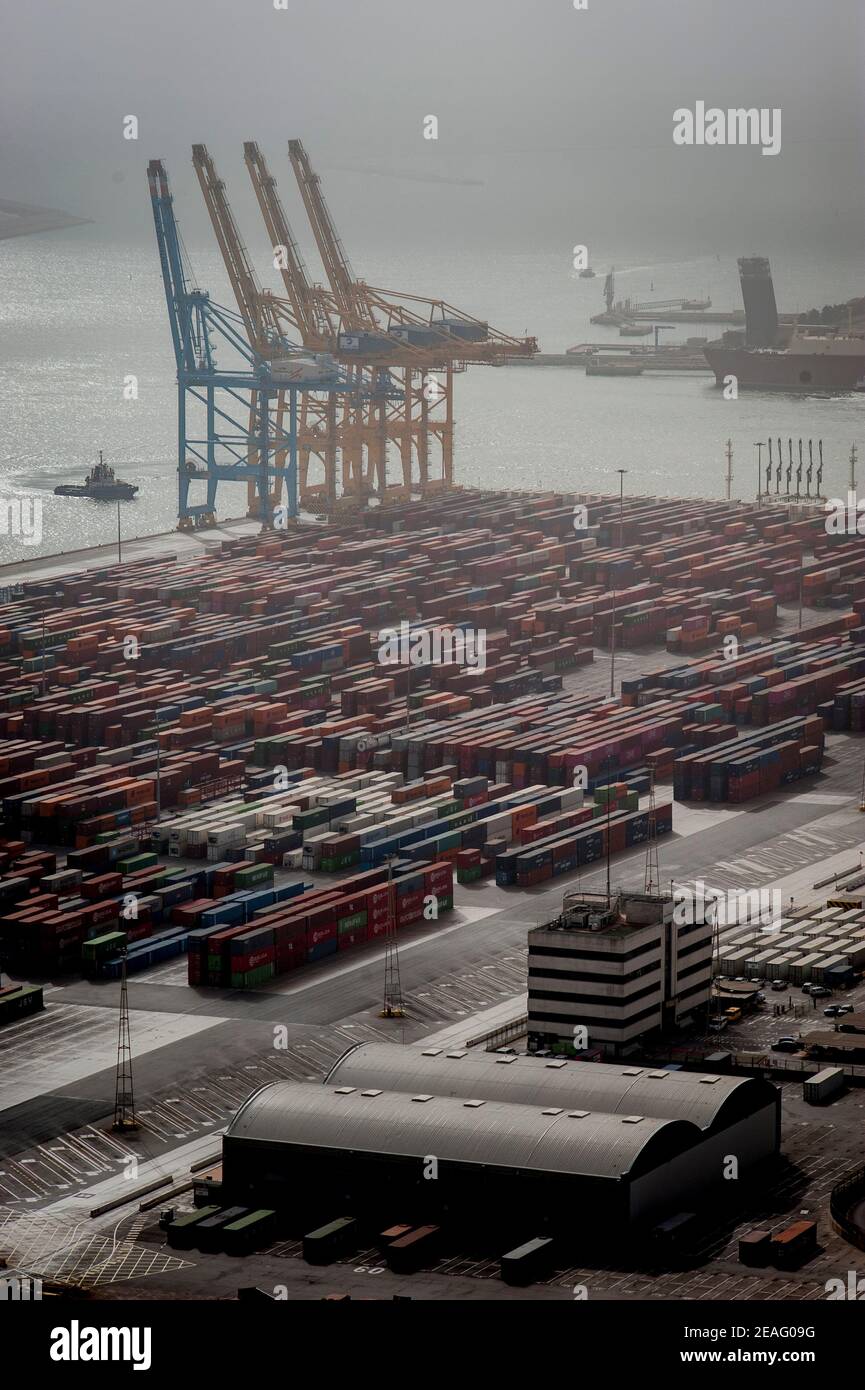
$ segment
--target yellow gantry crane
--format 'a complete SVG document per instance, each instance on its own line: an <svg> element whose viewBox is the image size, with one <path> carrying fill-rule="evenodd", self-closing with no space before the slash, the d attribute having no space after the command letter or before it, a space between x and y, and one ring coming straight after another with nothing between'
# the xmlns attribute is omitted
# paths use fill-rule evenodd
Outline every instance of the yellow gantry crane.
<svg viewBox="0 0 865 1390"><path fill-rule="evenodd" d="M339 315L333 295L311 281L298 245L280 200L275 179L270 173L258 145L254 142L244 142L244 158L274 252L275 267L280 270L292 312L294 325L305 348L336 354L339 329ZM348 373L357 385L357 398L329 396L326 402L326 418L314 432L321 440L324 471L324 494L327 505L332 506L337 496L337 454L341 453L343 469L343 492L352 492L356 478L363 476L362 452L363 442L354 426L367 382L362 366L353 363ZM310 449L302 448L299 453L299 483L301 500L309 505L316 499L309 478Z"/></svg>
<svg viewBox="0 0 865 1390"><path fill-rule="evenodd" d="M318 176L313 170L301 140L289 140L289 158L341 320L336 354L344 361L359 355L373 371L401 366L401 400L395 409L383 398L370 405L377 415L379 444L374 453L372 478L385 492L385 442L391 438L399 447L403 472L403 491L412 487L412 452L417 456L419 486L422 492L435 485L447 487L453 483L453 375L474 363L498 364L510 357L528 357L538 350L535 338L517 339L490 329L488 324L458 311L444 301L372 287L356 279L326 203ZM430 441L437 440L441 454L440 479L430 477ZM431 373L443 373L443 382Z"/></svg>
<svg viewBox="0 0 865 1390"><path fill-rule="evenodd" d="M193 163L236 302L251 346L278 369L281 356L288 357L288 343L297 332L305 339L307 317L316 313L313 302L299 306L292 297L286 302L262 289L231 210L223 181L218 175L213 161L204 145L193 145ZM301 395L298 425L299 482L302 498L311 454L320 457L325 470L325 477L334 479L330 490L335 497L335 459L337 440L335 425L336 397L334 393L320 394L305 392ZM259 403L255 395L250 405L249 462L253 467L258 463L257 426ZM287 406L286 392L279 391L276 398L277 429L282 433ZM257 501L254 482L248 483L248 501L251 516L257 513ZM333 333L327 329L309 346L325 350ZM282 479L278 472L271 498L271 505L278 505L282 490ZM286 452L284 448L275 452L274 464L278 471L285 468Z"/></svg>
<svg viewBox="0 0 865 1390"><path fill-rule="evenodd" d="M376 384L381 387L386 367L392 367L401 392L396 401L386 399L383 392L365 408L365 423L359 411L355 418L355 437L358 429L366 436L368 465L361 484L364 491L386 492L387 444L392 441L399 451L402 473L402 493L411 491L413 472L413 452L417 458L418 487L425 492L429 484L430 437L434 434L441 440L441 486L452 484L452 370L443 358L431 361L423 349L423 325L398 305L390 305L370 294L366 285L356 278L324 197L320 178L313 170L301 140L289 140L289 158L341 321L337 349L343 359L365 360ZM437 366L447 374L444 384L427 375L431 366Z"/></svg>
<svg viewBox="0 0 865 1390"><path fill-rule="evenodd" d="M535 338L510 338L442 300L372 287L356 278L302 142L289 140L289 157L329 286L313 284L262 153L255 142L244 143L244 157L285 290L285 299L262 289L234 219L224 186L204 145L193 146L193 161L216 238L250 344L266 359L277 364L298 338L307 352L329 354L349 377L348 392L303 392L298 423L298 477L302 506L323 503L332 511L339 495L360 502L373 492L382 497L449 487L453 482L453 376L475 363L498 365L510 357L528 357L538 350ZM388 445L398 450L402 474L400 486L387 485ZM250 463L257 461L256 429L257 401L253 399L250 415ZM309 478L312 457L322 462L323 486ZM277 417L281 427L286 404L283 392L277 396ZM285 450L273 460L279 470L285 466ZM257 503L254 486L250 483L250 511ZM271 501L276 501L282 485L279 478ZM433 450L439 455L440 469L434 469Z"/></svg>

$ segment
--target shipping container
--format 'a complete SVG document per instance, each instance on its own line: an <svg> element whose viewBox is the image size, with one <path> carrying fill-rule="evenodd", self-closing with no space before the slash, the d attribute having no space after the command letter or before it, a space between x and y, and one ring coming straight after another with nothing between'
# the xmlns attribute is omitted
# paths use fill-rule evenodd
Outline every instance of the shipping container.
<svg viewBox="0 0 865 1390"><path fill-rule="evenodd" d="M820 1105L829 1103L846 1088L846 1079L842 1067L830 1067L805 1080L803 1084L803 1099L810 1104Z"/></svg>
<svg viewBox="0 0 865 1390"><path fill-rule="evenodd" d="M194 1228L198 1223L215 1215L221 1209L216 1205L212 1204L181 1215L173 1220L168 1227L167 1238L170 1247L184 1249L191 1249L196 1242L196 1233Z"/></svg>
<svg viewBox="0 0 865 1390"><path fill-rule="evenodd" d="M509 1285L528 1285L542 1278L551 1272L555 1253L555 1245L552 1239L539 1237L531 1240L501 1256L500 1271L502 1280Z"/></svg>
<svg viewBox="0 0 865 1390"><path fill-rule="evenodd" d="M411 1273L438 1257L441 1248L442 1238L441 1228L434 1225L423 1225L398 1238L389 1244L385 1252L385 1257L389 1268L396 1273Z"/></svg>
<svg viewBox="0 0 865 1390"><path fill-rule="evenodd" d="M355 1219L346 1217L335 1220L304 1235L302 1241L302 1257L307 1263L321 1265L332 1263L344 1255L349 1254L357 1248L358 1238L357 1223Z"/></svg>
<svg viewBox="0 0 865 1390"><path fill-rule="evenodd" d="M767 1230L755 1230L747 1233L738 1240L738 1255L739 1263L753 1267L764 1267L769 1264L772 1258L772 1240L771 1233Z"/></svg>
<svg viewBox="0 0 865 1390"><path fill-rule="evenodd" d="M204 1252L214 1252L220 1249L223 1243L226 1226L239 1222L245 1216L250 1215L250 1208L241 1206L232 1206L221 1209L188 1227L193 1245Z"/></svg>
<svg viewBox="0 0 865 1390"><path fill-rule="evenodd" d="M226 1254L240 1256L260 1248L272 1239L277 1224L277 1213L271 1209L259 1208L224 1226L222 1233L222 1244Z"/></svg>
<svg viewBox="0 0 865 1390"><path fill-rule="evenodd" d="M798 1221L773 1236L771 1241L773 1262L780 1268L794 1268L814 1254L817 1248L817 1226L815 1221Z"/></svg>
<svg viewBox="0 0 865 1390"><path fill-rule="evenodd" d="M40 1011L44 1008L43 988L39 986L17 985L0 989L0 1027L7 1024Z"/></svg>

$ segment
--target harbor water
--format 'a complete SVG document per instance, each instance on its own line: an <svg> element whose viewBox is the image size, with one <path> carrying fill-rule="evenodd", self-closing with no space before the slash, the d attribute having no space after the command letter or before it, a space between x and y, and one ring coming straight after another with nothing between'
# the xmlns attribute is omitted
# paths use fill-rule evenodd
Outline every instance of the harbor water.
<svg viewBox="0 0 865 1390"><path fill-rule="evenodd" d="M0 496L41 502L41 539L10 534L8 515L0 535L0 563L33 556L106 543L117 533L115 504L52 495L56 484L83 481L100 448L119 476L140 486L138 498L121 504L121 528L125 538L172 530L176 523L176 393L173 356L155 243L111 244L86 227L3 242L3 292L0 298L0 394L3 404L0 438ZM742 392L737 401L725 401L710 375L652 372L636 378L587 377L580 367L472 367L455 378L455 481L476 486L618 491L618 468L627 468L627 491L681 496L723 496L727 437L733 443L733 495L750 500L758 490L755 441L771 437L823 439L824 493L842 496L847 486L850 443L862 446L863 394L831 398ZM542 351L556 352L585 341L621 342L616 329L589 324L602 307L604 273L616 265L616 296L645 300L710 297L717 308L741 307L735 247L727 255L670 261L629 246L614 246L595 259L596 279L581 280L571 261L571 248L501 252L423 248L411 256L377 247L352 249L367 281L442 297L510 334L534 333ZM790 312L843 300L858 292L862 268L857 262L771 259L779 309ZM189 250L198 283L223 305L233 303L224 270L212 245ZM219 515L236 518L245 512L245 486L221 484ZM666 344L721 334L721 325L677 325L660 340ZM258 267L268 266L267 247L254 242L250 248ZM278 293L278 275L262 277ZM397 459L392 459L390 477L397 481Z"/></svg>

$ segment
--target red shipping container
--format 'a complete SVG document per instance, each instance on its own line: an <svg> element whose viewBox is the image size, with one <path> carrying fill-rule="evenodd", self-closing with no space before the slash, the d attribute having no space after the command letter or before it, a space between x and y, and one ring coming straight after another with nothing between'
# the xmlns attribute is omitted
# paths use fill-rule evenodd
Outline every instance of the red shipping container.
<svg viewBox="0 0 865 1390"><path fill-rule="evenodd" d="M122 889L123 879L121 873L110 872L91 879L82 881L80 888L81 895L91 901L114 894L119 894Z"/></svg>
<svg viewBox="0 0 865 1390"><path fill-rule="evenodd" d="M368 938L367 929L363 927L346 932L339 933L338 940L338 951L342 951L364 943Z"/></svg>
<svg viewBox="0 0 865 1390"><path fill-rule="evenodd" d="M230 960L230 968L232 973L243 973L257 968L261 965L270 963L275 960L275 946L268 946L244 955L231 955Z"/></svg>
<svg viewBox="0 0 865 1390"><path fill-rule="evenodd" d="M309 923L307 930L307 947L311 948L318 945L322 942L336 938L338 933L336 916L332 912L329 920L319 920L315 924Z"/></svg>

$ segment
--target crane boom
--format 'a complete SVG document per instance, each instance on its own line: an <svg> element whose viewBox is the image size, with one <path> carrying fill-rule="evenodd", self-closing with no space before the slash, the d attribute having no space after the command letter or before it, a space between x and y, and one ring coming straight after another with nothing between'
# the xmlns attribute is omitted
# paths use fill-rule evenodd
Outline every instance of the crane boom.
<svg viewBox="0 0 865 1390"><path fill-rule="evenodd" d="M204 145L193 145L193 161L217 241L250 342L262 355L266 355L279 331L270 312L236 224L226 196L225 184L217 175L213 161Z"/></svg>
<svg viewBox="0 0 865 1390"><path fill-rule="evenodd" d="M378 324L371 306L356 279L321 190L320 178L311 168L308 155L301 140L289 140L288 148L290 160L332 292L345 326L357 329L370 328L378 331Z"/></svg>
<svg viewBox="0 0 865 1390"><path fill-rule="evenodd" d="M188 307L188 292L179 237L167 173L162 160L154 159L149 161L147 173L159 255L173 344L178 371L194 369L197 359L195 335Z"/></svg>
<svg viewBox="0 0 865 1390"><path fill-rule="evenodd" d="M302 337L304 347L332 350L336 340L336 328L329 315L323 292L312 285L297 242L286 216L277 190L276 183L256 142L244 142L244 157L272 245L284 252L284 263L280 267L295 324Z"/></svg>

